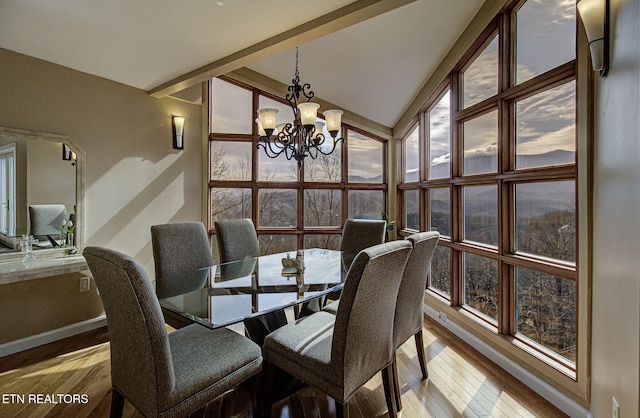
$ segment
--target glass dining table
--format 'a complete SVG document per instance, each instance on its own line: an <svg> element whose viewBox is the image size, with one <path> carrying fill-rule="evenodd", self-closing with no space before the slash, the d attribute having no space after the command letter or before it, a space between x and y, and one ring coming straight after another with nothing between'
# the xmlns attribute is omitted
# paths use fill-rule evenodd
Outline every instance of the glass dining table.
<svg viewBox="0 0 640 418"><path fill-rule="evenodd" d="M352 256L335 250L317 249L306 249L301 252L304 262L304 270L284 269L282 260L287 258L296 259L296 251L274 254L225 263L167 276L156 282L156 293L163 311L177 316L189 322L194 322L213 329L239 323L244 323L247 335L260 345L268 333L287 322L284 312L286 308L294 307L297 315L299 306L308 306L321 300L325 296L342 288Z"/></svg>

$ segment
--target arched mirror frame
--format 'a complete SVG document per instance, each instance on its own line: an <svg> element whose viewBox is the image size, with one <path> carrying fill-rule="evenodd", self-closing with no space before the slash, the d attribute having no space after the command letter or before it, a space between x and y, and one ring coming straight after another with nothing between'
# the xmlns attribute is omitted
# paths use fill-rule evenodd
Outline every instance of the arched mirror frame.
<svg viewBox="0 0 640 418"><path fill-rule="evenodd" d="M15 135L20 135L30 139L36 140L51 141L67 145L72 152L76 154L76 177L75 188L76 206L75 210L76 216L76 227L74 232L75 236L76 246L81 250L84 244L84 196L85 174L85 167L86 153L71 137L62 135L5 127L0 127L0 134L4 133ZM0 263L14 261L23 257L19 252L8 252L0 255ZM37 251L36 255L45 257L62 253L62 249L43 249Z"/></svg>

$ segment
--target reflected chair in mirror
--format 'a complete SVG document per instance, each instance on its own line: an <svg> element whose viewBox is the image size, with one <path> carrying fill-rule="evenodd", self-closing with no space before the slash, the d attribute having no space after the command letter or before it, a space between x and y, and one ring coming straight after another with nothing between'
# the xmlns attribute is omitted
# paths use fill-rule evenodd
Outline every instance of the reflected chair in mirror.
<svg viewBox="0 0 640 418"><path fill-rule="evenodd" d="M183 289L196 286L189 283L184 283L185 280L192 280L195 276L182 274L213 265L213 261L207 232L202 222L183 222L157 225L151 226L151 235L156 281L156 292L160 297L175 294L177 288ZM183 318L163 309L168 324L177 328L189 324Z"/></svg>
<svg viewBox="0 0 640 418"><path fill-rule="evenodd" d="M340 244L340 251L342 251L342 262L345 270L348 270L351 263L357 254L362 250L384 242L386 233L386 221L382 220L356 219L347 219L345 222ZM325 297L317 299L304 306L302 311L302 315L306 315L321 310L326 300L330 300L337 301L340 296L340 290L329 294Z"/></svg>
<svg viewBox="0 0 640 418"><path fill-rule="evenodd" d="M338 417L348 416L347 403L359 388L366 384L376 373L382 371L386 402L390 417L396 417L396 405L393 384L392 367L394 345L393 336L395 305L407 258L412 250L409 241L393 241L362 250L355 258L348 273L342 293L341 302L336 315L325 312L319 312L286 325L267 336L263 348L263 382L265 413L269 414L273 400L270 392L272 375L280 368L335 399Z"/></svg>
<svg viewBox="0 0 640 418"><path fill-rule="evenodd" d="M257 257L260 255L259 243L255 227L251 219L245 218L243 219L235 219L216 221L214 224L218 246L218 250L220 263L224 263ZM278 311L255 318L250 318L244 321L245 331L248 336L259 344L262 344L265 336L270 332L285 324L287 321L284 311Z"/></svg>
<svg viewBox="0 0 640 418"><path fill-rule="evenodd" d="M428 377L423 337L424 315L423 306L428 274L439 237L439 233L435 231L430 231L410 235L406 240L412 243L413 249L406 265L397 300L394 321L394 361L395 359L395 351L413 336L415 340L416 348L423 379ZM398 410L402 409L400 397L400 389L395 360L394 363L394 378L396 389L396 403Z"/></svg>
<svg viewBox="0 0 640 418"><path fill-rule="evenodd" d="M38 246L49 246L53 247L53 243L60 237L62 223L67 221L67 213L65 204L45 204L41 205L29 205L30 227L30 234L41 241ZM58 242L58 245L62 245L63 243Z"/></svg>
<svg viewBox="0 0 640 418"><path fill-rule="evenodd" d="M106 313L110 345L112 394L111 417L121 417L125 398L146 417L185 416L197 410L252 377L252 382L259 385L259 380L256 376L261 369L262 358L260 347L245 337L226 328L212 330L198 324L193 324L168 334L152 284L144 269L136 260L122 253L102 247L86 247L83 253L97 286ZM258 413L258 402L254 401L255 413Z"/></svg>

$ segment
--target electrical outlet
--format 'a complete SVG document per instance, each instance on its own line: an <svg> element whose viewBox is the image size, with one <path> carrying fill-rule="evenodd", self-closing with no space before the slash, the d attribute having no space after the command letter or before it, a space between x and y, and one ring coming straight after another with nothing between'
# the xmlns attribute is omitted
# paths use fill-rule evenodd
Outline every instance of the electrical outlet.
<svg viewBox="0 0 640 418"><path fill-rule="evenodd" d="M439 312L439 315L438 316L440 320L445 321L447 320L447 315L443 312Z"/></svg>
<svg viewBox="0 0 640 418"><path fill-rule="evenodd" d="M85 276L80 279L80 292L86 292L90 290L90 277Z"/></svg>
<svg viewBox="0 0 640 418"><path fill-rule="evenodd" d="M612 397L612 418L620 418L620 408L616 398L615 397Z"/></svg>

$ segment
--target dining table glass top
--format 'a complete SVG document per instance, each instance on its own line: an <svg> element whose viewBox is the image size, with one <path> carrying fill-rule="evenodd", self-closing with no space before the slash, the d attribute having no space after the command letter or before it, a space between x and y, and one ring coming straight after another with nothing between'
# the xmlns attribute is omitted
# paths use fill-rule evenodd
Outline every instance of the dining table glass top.
<svg viewBox="0 0 640 418"><path fill-rule="evenodd" d="M191 271L168 275L156 282L156 291L161 307L188 319L211 328L218 328L310 301L342 288L352 256L335 250L317 249L301 250L304 262L304 270L284 270L282 260L288 256L292 259L296 259L296 251L268 255L215 265Z"/></svg>

